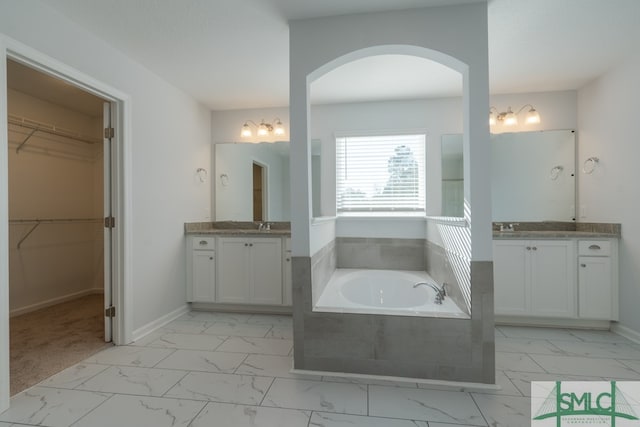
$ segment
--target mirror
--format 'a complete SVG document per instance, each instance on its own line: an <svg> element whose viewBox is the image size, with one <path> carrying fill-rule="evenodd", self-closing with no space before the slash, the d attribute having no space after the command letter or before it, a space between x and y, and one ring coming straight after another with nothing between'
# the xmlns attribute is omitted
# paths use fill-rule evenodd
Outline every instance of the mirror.
<svg viewBox="0 0 640 427"><path fill-rule="evenodd" d="M290 221L289 146L289 142L283 141L274 143L215 143L215 221ZM312 140L312 179L314 215L320 208L320 192L321 186L320 173L321 161L319 140Z"/></svg>
<svg viewBox="0 0 640 427"><path fill-rule="evenodd" d="M275 143L221 143L215 144L215 221L289 221L290 215L289 184L289 142L277 142Z"/></svg>
<svg viewBox="0 0 640 427"><path fill-rule="evenodd" d="M571 130L547 131L491 134L492 155L491 176L493 221L575 221L575 132ZM462 213L462 197L455 192L464 185L456 180L459 175L457 158L462 156L461 145L462 137L458 135L443 135L442 140L442 214L450 217L449 213Z"/></svg>

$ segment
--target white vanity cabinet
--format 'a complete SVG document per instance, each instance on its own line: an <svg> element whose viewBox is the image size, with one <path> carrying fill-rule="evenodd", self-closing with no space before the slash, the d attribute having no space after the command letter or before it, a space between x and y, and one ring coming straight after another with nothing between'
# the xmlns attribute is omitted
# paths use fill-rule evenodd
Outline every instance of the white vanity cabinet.
<svg viewBox="0 0 640 427"><path fill-rule="evenodd" d="M215 246L215 238L204 236L188 236L187 241L187 302L215 302L216 269Z"/></svg>
<svg viewBox="0 0 640 427"><path fill-rule="evenodd" d="M292 257L291 242L291 238L288 237L284 239L283 256L283 305L292 305Z"/></svg>
<svg viewBox="0 0 640 427"><path fill-rule="evenodd" d="M495 313L499 315L510 315L540 317L569 318L576 317L575 241L569 240L508 240L494 240L494 279Z"/></svg>
<svg viewBox="0 0 640 427"><path fill-rule="evenodd" d="M217 242L218 264L218 277L216 289L216 298L219 303L255 304L283 305L282 246L282 239L278 237L218 237Z"/></svg>
<svg viewBox="0 0 640 427"><path fill-rule="evenodd" d="M613 320L618 320L618 264L617 260L618 246L617 240L610 239L606 240L578 240L578 286L579 316L583 318Z"/></svg>

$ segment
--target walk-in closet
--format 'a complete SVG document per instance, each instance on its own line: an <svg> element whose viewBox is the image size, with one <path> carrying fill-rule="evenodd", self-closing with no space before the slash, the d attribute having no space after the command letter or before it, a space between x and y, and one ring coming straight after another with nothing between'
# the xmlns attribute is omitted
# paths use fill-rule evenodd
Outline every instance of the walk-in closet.
<svg viewBox="0 0 640 427"><path fill-rule="evenodd" d="M105 192L104 179L103 100L66 82L14 61L7 61L8 114L9 240L10 370L12 395L80 361L109 344L105 342L104 297L104 218Z"/></svg>

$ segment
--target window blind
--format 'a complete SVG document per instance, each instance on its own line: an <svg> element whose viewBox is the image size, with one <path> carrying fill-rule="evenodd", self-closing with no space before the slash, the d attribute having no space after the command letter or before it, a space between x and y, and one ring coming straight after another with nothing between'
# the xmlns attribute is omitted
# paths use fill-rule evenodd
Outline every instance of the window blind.
<svg viewBox="0 0 640 427"><path fill-rule="evenodd" d="M425 134L408 134L406 135L381 135L340 137L336 138L336 192L338 213L355 212L425 212Z"/></svg>

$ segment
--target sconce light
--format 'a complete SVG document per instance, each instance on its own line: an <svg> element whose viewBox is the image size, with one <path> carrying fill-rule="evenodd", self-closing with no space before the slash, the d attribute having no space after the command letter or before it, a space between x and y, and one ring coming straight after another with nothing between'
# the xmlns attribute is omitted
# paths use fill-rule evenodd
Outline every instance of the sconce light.
<svg viewBox="0 0 640 427"><path fill-rule="evenodd" d="M492 126L500 123L506 126L514 126L518 124L518 120L517 116L527 107L530 107L526 115L525 124L537 124L541 122L540 115L531 104L526 104L516 112L511 111L513 110L509 106L506 112L499 112L496 107L490 107L489 124Z"/></svg>
<svg viewBox="0 0 640 427"><path fill-rule="evenodd" d="M279 118L275 118L272 123L267 123L262 119L261 123L257 124L251 120L247 120L242 127L241 132L241 137L246 138L253 136L253 132L249 123L253 124L257 128L257 132L256 132L258 136L266 136L272 133L279 136L286 134L282 123Z"/></svg>

